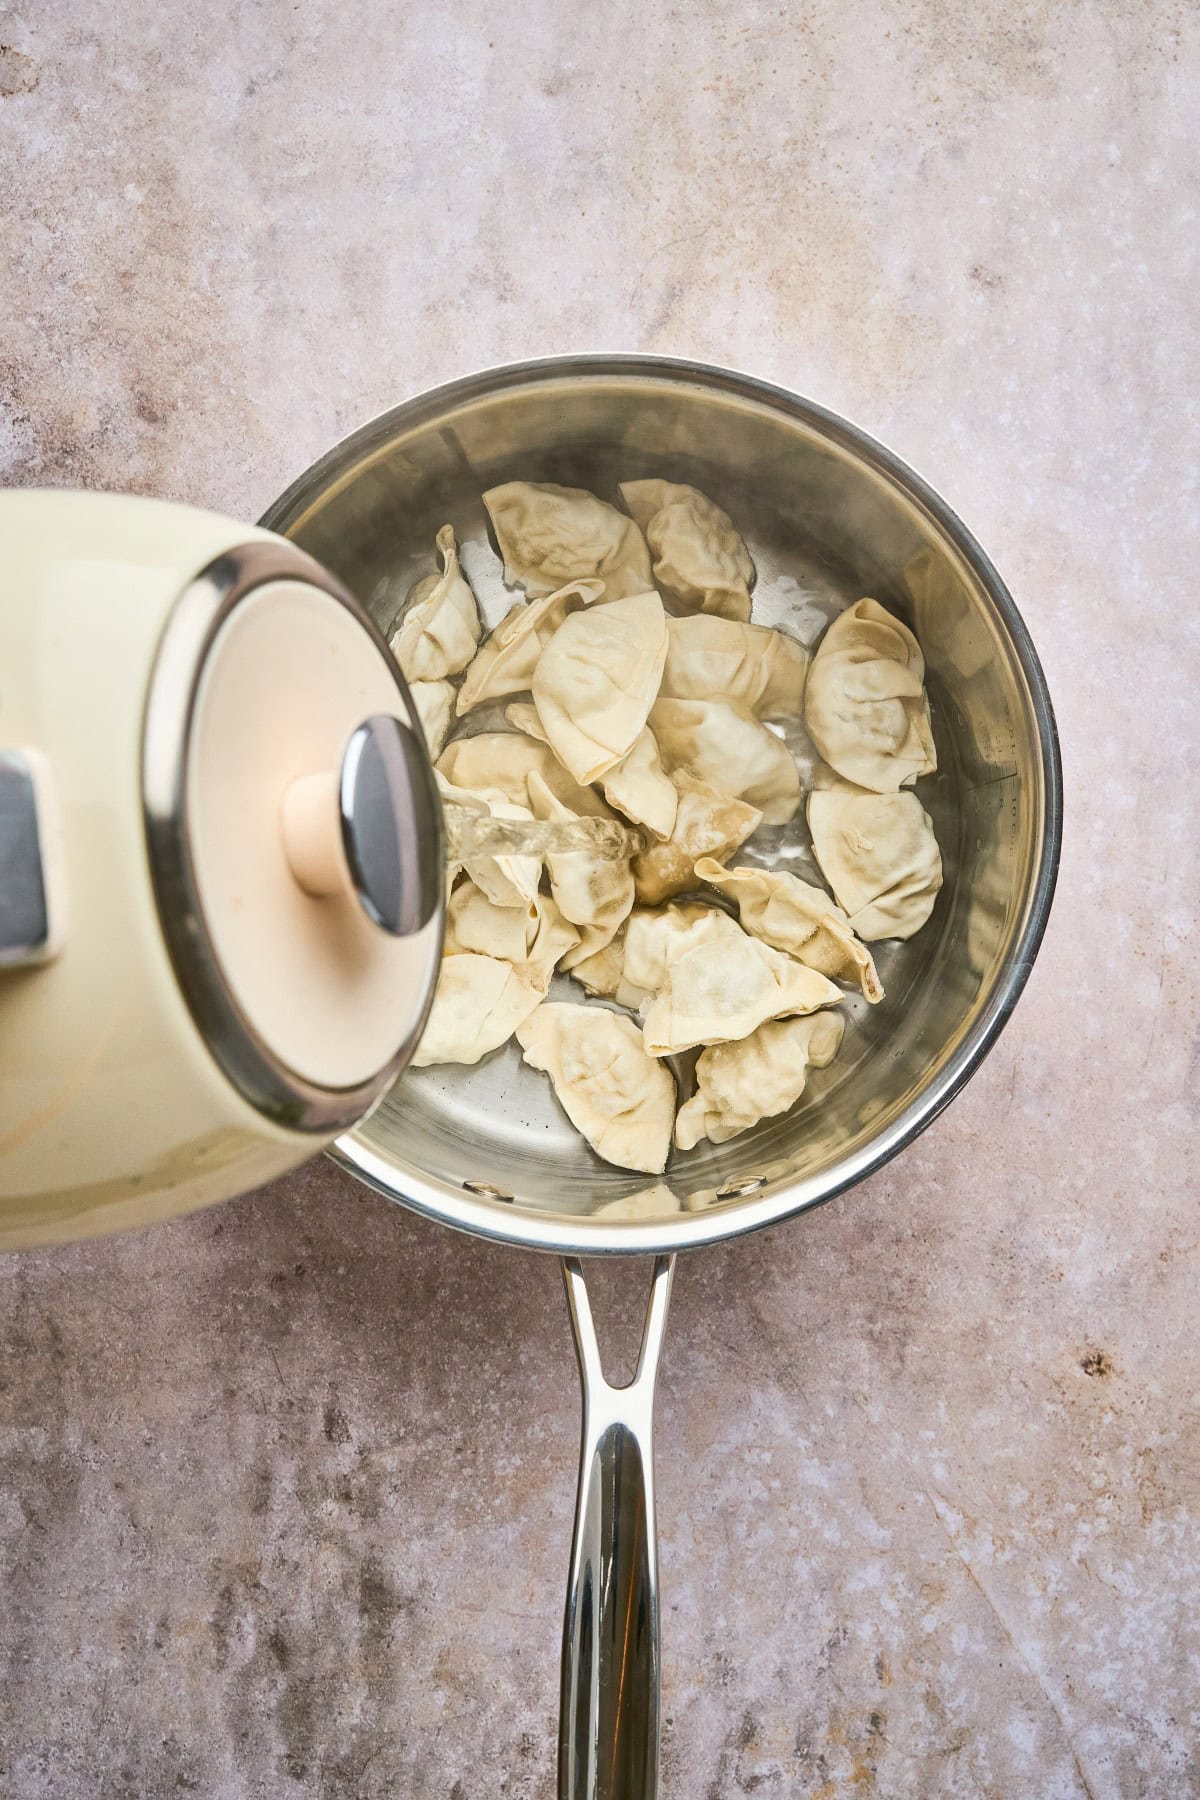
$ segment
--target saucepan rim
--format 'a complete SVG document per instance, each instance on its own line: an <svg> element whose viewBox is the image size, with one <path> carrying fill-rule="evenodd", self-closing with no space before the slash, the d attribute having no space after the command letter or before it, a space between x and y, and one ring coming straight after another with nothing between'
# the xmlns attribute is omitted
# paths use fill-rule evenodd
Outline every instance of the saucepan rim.
<svg viewBox="0 0 1200 1800"><path fill-rule="evenodd" d="M288 536L337 480L399 434L432 422L466 404L539 381L646 379L696 386L759 402L817 431L882 475L931 518L983 586L1005 630L1029 693L1039 744L1043 803L1037 867L1027 895L1025 920L987 1001L937 1075L877 1136L824 1171L726 1205L644 1221L598 1221L539 1212L437 1184L381 1155L354 1131L339 1138L328 1152L340 1165L386 1197L437 1221L487 1239L565 1255L674 1252L730 1239L768 1226L834 1198L880 1168L925 1130L974 1074L995 1043L1023 991L1045 932L1059 868L1062 827L1062 769L1057 727L1044 673L1027 628L1004 581L974 536L937 492L887 447L844 417L769 381L690 359L637 354L606 353L545 357L486 369L435 387L377 415L336 444L286 489L261 518L260 525Z"/></svg>

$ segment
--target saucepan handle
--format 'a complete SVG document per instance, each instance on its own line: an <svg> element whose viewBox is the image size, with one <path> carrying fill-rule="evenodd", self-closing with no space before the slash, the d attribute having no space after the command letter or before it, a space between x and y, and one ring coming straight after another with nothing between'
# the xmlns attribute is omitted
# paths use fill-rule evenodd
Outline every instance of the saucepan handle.
<svg viewBox="0 0 1200 1800"><path fill-rule="evenodd" d="M578 1259L564 1259L563 1270L583 1389L583 1420L576 1520L565 1616L559 1749L559 1800L655 1800L658 1790L660 1681L657 1554L652 1441L655 1382L664 1334L675 1258L658 1257L655 1264L637 1371L630 1385L615 1389L605 1380L583 1271Z"/></svg>

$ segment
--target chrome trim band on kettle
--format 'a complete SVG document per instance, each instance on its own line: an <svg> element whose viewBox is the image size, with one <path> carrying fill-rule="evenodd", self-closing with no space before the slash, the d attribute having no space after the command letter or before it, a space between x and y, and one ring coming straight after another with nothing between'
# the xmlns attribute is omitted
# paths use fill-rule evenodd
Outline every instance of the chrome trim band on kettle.
<svg viewBox="0 0 1200 1800"><path fill-rule="evenodd" d="M142 800L147 853L160 924L174 969L196 1027L225 1076L254 1110L290 1130L328 1137L361 1119L407 1063L425 1022L422 1016L392 1058L368 1080L345 1088L324 1088L294 1071L268 1045L241 1008L224 971L205 915L191 849L187 791L188 754L204 663L220 629L238 604L267 583L298 580L342 604L377 646L394 675L398 712L413 719L405 685L377 628L345 588L307 554L281 541L246 543L215 558L180 595L163 630L150 682L142 736ZM436 839L428 848L438 870L442 865L440 813L435 799L424 820Z"/></svg>

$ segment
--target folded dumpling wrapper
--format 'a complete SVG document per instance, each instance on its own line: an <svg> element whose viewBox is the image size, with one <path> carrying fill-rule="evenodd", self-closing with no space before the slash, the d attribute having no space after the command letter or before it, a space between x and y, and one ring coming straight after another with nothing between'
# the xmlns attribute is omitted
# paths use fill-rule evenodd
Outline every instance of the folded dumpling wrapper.
<svg viewBox="0 0 1200 1800"><path fill-rule="evenodd" d="M545 862L554 899L563 917L579 928L580 943L568 949L560 964L566 971L610 942L630 912L635 898L633 875L627 861L606 858L589 851L570 851L547 855ZM529 776L529 790L533 816L540 820L567 820L575 816L555 796L536 771Z"/></svg>
<svg viewBox="0 0 1200 1800"><path fill-rule="evenodd" d="M673 828L677 807L677 794L673 784L663 770L653 735L647 726L640 734L629 753L600 778L600 785L610 806L661 840L668 839ZM517 701L506 708L505 717L516 729L548 744L536 705Z"/></svg>
<svg viewBox="0 0 1200 1800"><path fill-rule="evenodd" d="M567 616L543 650L532 678L533 699L546 738L567 770L583 785L599 779L631 751L642 731L658 692L667 649L666 618L658 593L646 592Z"/></svg>
<svg viewBox="0 0 1200 1800"><path fill-rule="evenodd" d="M512 804L529 806L528 779L535 772L553 793L575 816L614 817L602 798L589 787L580 785L563 767L550 747L519 731L487 732L450 741L438 761L438 772L456 786L470 790L499 789Z"/></svg>
<svg viewBox="0 0 1200 1800"><path fill-rule="evenodd" d="M725 921L738 936L722 936L719 942L698 944L669 961L664 982L644 1014L645 1048L653 1055L675 1054L694 1047L742 1039L770 1019L806 1013L841 1002L841 990L824 976L741 931L732 920Z"/></svg>
<svg viewBox="0 0 1200 1800"><path fill-rule="evenodd" d="M492 902L499 906L523 906L535 898L539 889L542 863L539 857L505 853L480 855L465 858L461 866ZM533 815L528 807L509 802L503 790L492 788L464 789L450 782L438 767L434 773L441 799L476 813L485 813L493 818L532 821Z"/></svg>
<svg viewBox="0 0 1200 1800"><path fill-rule="evenodd" d="M911 937L928 921L943 881L941 857L931 820L912 792L873 793L836 778L810 792L807 814L815 857L854 930L863 941Z"/></svg>
<svg viewBox="0 0 1200 1800"><path fill-rule="evenodd" d="M662 698L712 700L739 703L761 718L801 718L809 654L803 646L781 631L707 614L668 618L668 649L660 691Z"/></svg>
<svg viewBox="0 0 1200 1800"><path fill-rule="evenodd" d="M824 760L849 782L876 792L893 792L936 769L936 757L924 684L925 660L916 639L906 626L873 600L865 597L833 621L822 639L810 667L805 700L805 723L809 734Z"/></svg>
<svg viewBox="0 0 1200 1800"><path fill-rule="evenodd" d="M571 972L590 993L614 999L636 1011L660 989L670 960L695 943L719 937L723 929L741 931L728 916L704 902L678 902L655 908L635 907L612 941L596 954L577 962Z"/></svg>
<svg viewBox="0 0 1200 1800"><path fill-rule="evenodd" d="M436 759L441 753L450 728L454 707L454 688L448 680L415 680L409 682L409 691L418 715L431 760Z"/></svg>
<svg viewBox="0 0 1200 1800"><path fill-rule="evenodd" d="M737 903L741 925L754 936L828 976L856 982L868 1002L877 1003L885 994L869 950L855 935L843 910L828 894L787 872L738 866L728 870L707 857L696 864L695 874Z"/></svg>
<svg viewBox="0 0 1200 1800"><path fill-rule="evenodd" d="M527 962L556 965L560 957L579 942L579 932L564 918L552 896L539 893L521 906L496 906L473 881L467 880L454 889L447 903L445 950L446 955L468 953L483 954L515 964Z"/></svg>
<svg viewBox="0 0 1200 1800"><path fill-rule="evenodd" d="M482 627L475 598L460 568L453 528L448 524L438 531L435 542L443 564L442 573L424 578L411 588L404 611L390 639L390 648L408 681L437 681L463 670L474 656Z"/></svg>
<svg viewBox="0 0 1200 1800"><path fill-rule="evenodd" d="M699 902L676 903L653 909L636 907L627 920L622 938L623 956L620 980L613 996L621 1004L637 1009L654 997L664 985L669 967L684 953L701 945L711 946L717 955L723 945L733 944L743 936L741 927L722 910Z"/></svg>
<svg viewBox="0 0 1200 1800"><path fill-rule="evenodd" d="M576 961L570 972L584 987L590 995L615 999L622 979L624 956L623 925L608 942Z"/></svg>
<svg viewBox="0 0 1200 1800"><path fill-rule="evenodd" d="M763 819L757 808L723 794L705 782L678 771L670 777L678 795L676 817L670 839L634 857L632 866L638 902L651 907L696 885L695 861L707 855L721 862L751 836Z"/></svg>
<svg viewBox="0 0 1200 1800"><path fill-rule="evenodd" d="M586 490L549 484L514 481L492 488L483 495L504 563L506 581L522 585L531 598L548 594L571 580L594 577L602 581L606 600L643 592L652 587L650 556L640 530L629 517Z"/></svg>
<svg viewBox="0 0 1200 1800"><path fill-rule="evenodd" d="M644 1051L641 1030L631 1021L601 1007L546 1002L520 1023L517 1033L527 1063L549 1074L559 1101L572 1122L602 1158L621 1167L661 1174L669 1154L677 1094L670 1073Z"/></svg>
<svg viewBox="0 0 1200 1800"><path fill-rule="evenodd" d="M742 1041L717 1045L703 1051L696 1064L697 1093L680 1108L675 1127L675 1144L682 1150L692 1149L703 1137L717 1144L726 1142L760 1121L787 1111L799 1099L805 1087L809 1067L824 1068L834 1059L843 1037L844 1021L838 1013L822 1012L813 1016L767 1022Z"/></svg>
<svg viewBox="0 0 1200 1800"><path fill-rule="evenodd" d="M663 768L656 740L650 728L645 726L630 751L599 779L608 804L661 841L668 841L674 828L678 803L677 790Z"/></svg>
<svg viewBox="0 0 1200 1800"><path fill-rule="evenodd" d="M673 602L688 610L721 615L736 622L749 620L751 609L750 590L755 574L753 562L730 517L700 491L689 485L653 479L620 483L620 497L644 533L654 559L654 579Z"/></svg>
<svg viewBox="0 0 1200 1800"><path fill-rule="evenodd" d="M524 734L549 747L549 740L546 735L535 706L531 702L517 701L507 705L505 709L505 719L515 730Z"/></svg>
<svg viewBox="0 0 1200 1800"><path fill-rule="evenodd" d="M683 1210L684 1202L667 1184L660 1182L636 1192L601 1204L590 1211L586 1216L594 1220L614 1222L623 1221L632 1222L666 1218L676 1215Z"/></svg>
<svg viewBox="0 0 1200 1800"><path fill-rule="evenodd" d="M485 954L446 955L442 962L436 994L426 1027L411 1064L418 1068L440 1063L474 1064L507 1041L544 999L552 970L529 964L517 966Z"/></svg>
<svg viewBox="0 0 1200 1800"><path fill-rule="evenodd" d="M472 661L458 694L457 711L460 716L487 701L528 690L543 650L569 614L593 604L603 596L603 585L598 581L582 579L567 584L540 599L514 603L489 636Z"/></svg>
<svg viewBox="0 0 1200 1800"><path fill-rule="evenodd" d="M719 701L659 699L650 711L649 722L658 744L663 764L669 773L686 772L726 795L758 808L767 824L784 824L795 814L801 799L800 773L787 744L743 706Z"/></svg>

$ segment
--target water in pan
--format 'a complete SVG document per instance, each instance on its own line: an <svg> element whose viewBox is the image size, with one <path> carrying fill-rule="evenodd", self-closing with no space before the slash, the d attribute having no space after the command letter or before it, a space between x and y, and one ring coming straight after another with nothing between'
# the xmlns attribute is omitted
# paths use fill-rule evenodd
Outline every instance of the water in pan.
<svg viewBox="0 0 1200 1800"><path fill-rule="evenodd" d="M444 1144L460 1146L459 1180L486 1183L497 1156L553 1166L546 1204L557 1212L590 1213L652 1184L653 1178L614 1168L596 1157L559 1108L546 1075L525 1067L518 1044L512 1041L474 1067L443 1065L408 1072L376 1115L377 1128L406 1137L415 1108ZM792 531L781 544L767 517L758 535L745 522L755 509L752 497L717 494L740 526L756 564L753 622L783 629L812 650L833 618L868 592L902 616L909 611L882 570L870 580L838 563L815 540L799 547ZM873 1008L856 991L844 989L847 1030L839 1056L828 1069L811 1072L805 1094L789 1115L765 1121L737 1141L746 1164L768 1166L784 1129L820 1107L886 1039L890 1026L936 953L942 903L924 929L908 942L884 941L870 946L887 995ZM478 600L486 631L493 628L522 593L507 587L481 502L452 510L464 569ZM786 870L822 888L828 887L812 854L803 805L786 826L762 826L730 861ZM917 794L934 821L950 890L957 823L953 801L952 740L940 725L939 687L931 677L930 695L940 772L918 783ZM650 1200L651 1211L711 1202L721 1181L712 1164L728 1158L704 1143L691 1152L672 1152L664 1181L679 1199ZM386 629L394 623L411 584L433 568L431 529L423 554L410 539L409 553L371 594L371 612ZM794 753L806 793L819 758L799 718L772 725ZM506 729L503 701L471 712L457 736ZM697 1051L668 1059L682 1102L694 1092ZM548 998L579 1004L587 997L577 981L558 973ZM480 1156L482 1122L490 1153ZM618 497L593 483L591 489L614 501ZM570 474L539 477L569 482Z"/></svg>

